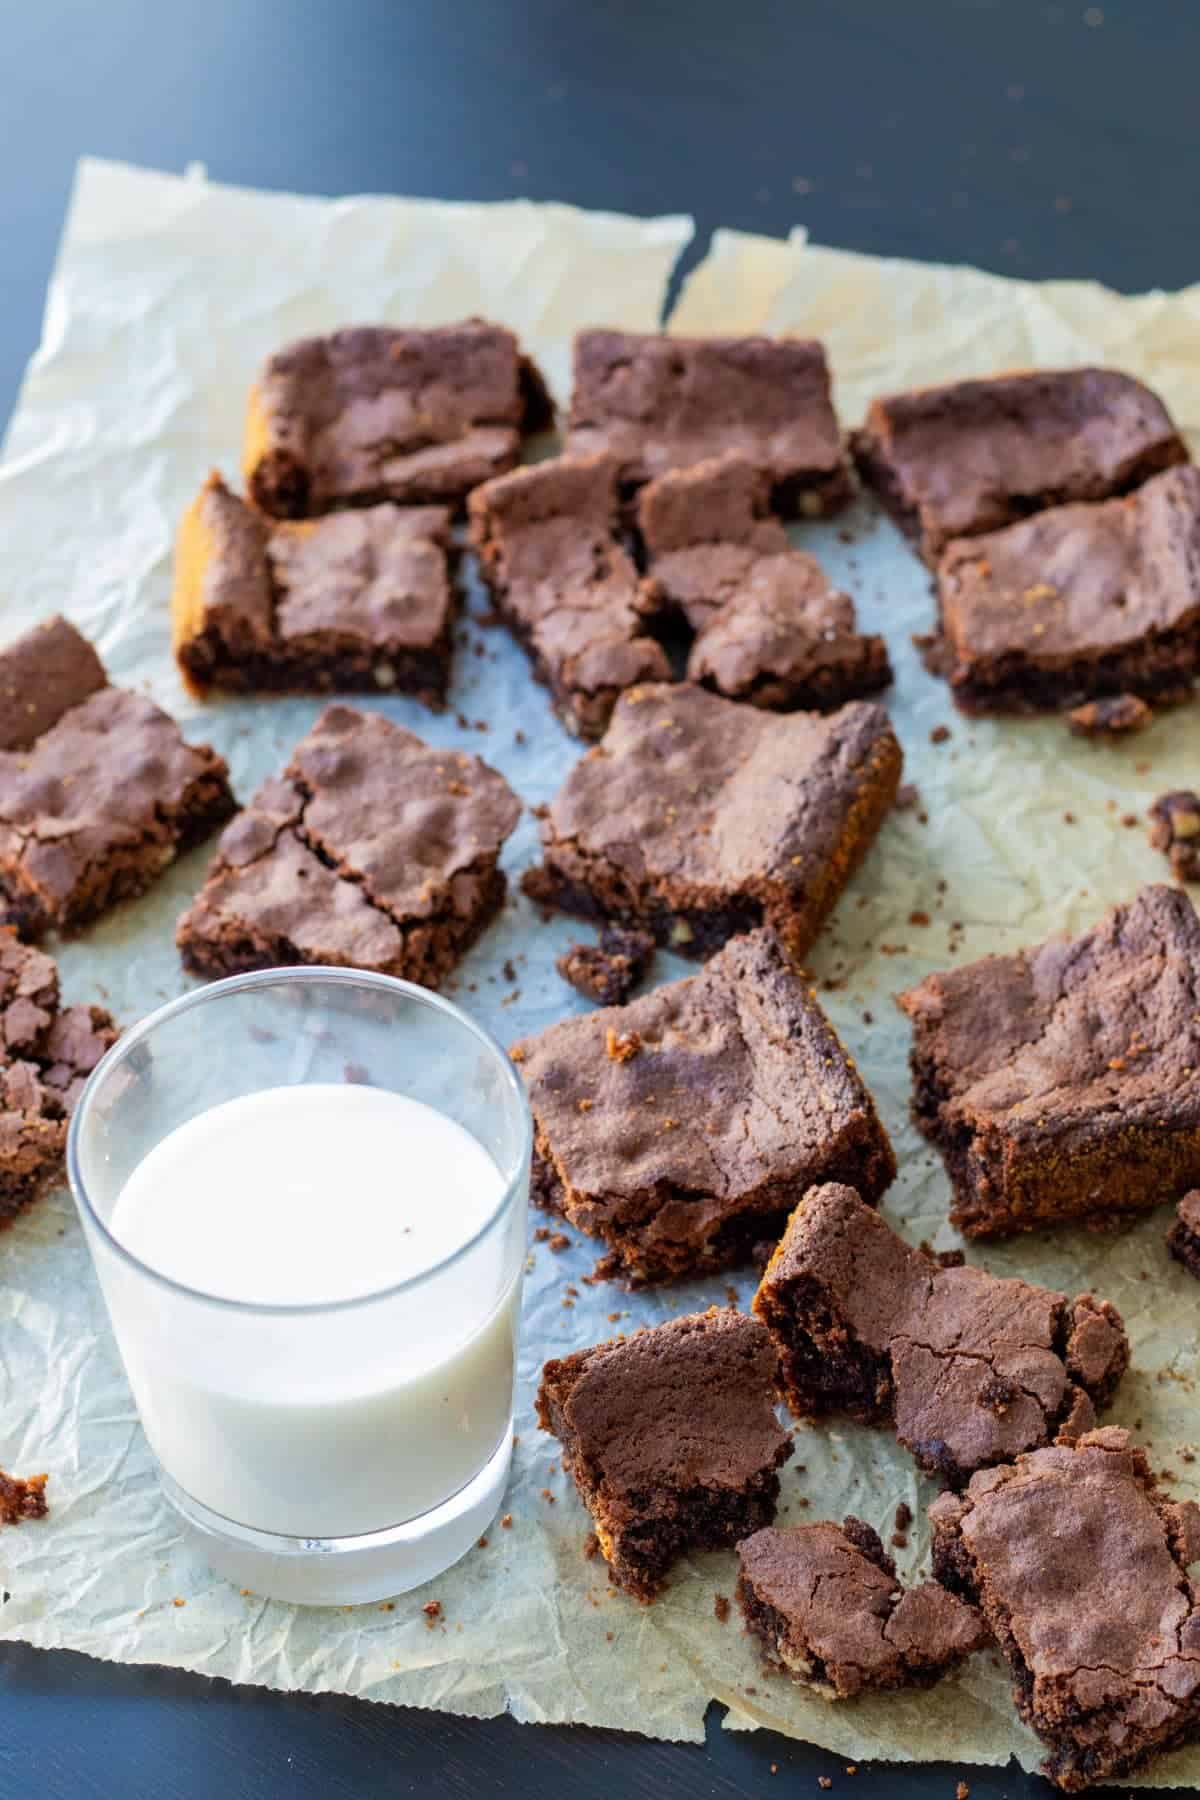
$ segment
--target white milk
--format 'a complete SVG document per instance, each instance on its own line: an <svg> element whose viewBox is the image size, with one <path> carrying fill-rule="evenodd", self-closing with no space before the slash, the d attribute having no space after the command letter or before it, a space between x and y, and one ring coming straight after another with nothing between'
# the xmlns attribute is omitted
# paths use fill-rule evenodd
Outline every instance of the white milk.
<svg viewBox="0 0 1200 1800"><path fill-rule="evenodd" d="M519 1279L498 1233L483 1230L501 1203L503 1180L492 1158L462 1126L418 1100L367 1086L321 1084L270 1089L220 1104L173 1130L136 1166L118 1197L108 1227L138 1260L189 1289L243 1305L180 1305L168 1289L154 1291L159 1317L119 1336L145 1428L161 1464L185 1492L220 1515L260 1530L307 1538L356 1536L412 1520L456 1493L482 1468L510 1429ZM415 1290L364 1300L431 1270L478 1237L475 1246Z"/></svg>

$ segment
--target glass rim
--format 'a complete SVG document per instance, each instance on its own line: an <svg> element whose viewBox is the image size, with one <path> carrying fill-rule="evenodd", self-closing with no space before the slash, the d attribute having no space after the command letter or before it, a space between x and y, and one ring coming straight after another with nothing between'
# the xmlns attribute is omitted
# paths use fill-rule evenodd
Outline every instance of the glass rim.
<svg viewBox="0 0 1200 1800"><path fill-rule="evenodd" d="M120 1261L160 1287L186 1299L236 1312L278 1316L322 1316L370 1306L418 1288L450 1269L491 1231L508 1211L518 1193L532 1150L533 1126L530 1106L519 1073L497 1039L460 1007L426 987L377 972L326 965L293 965L225 977L164 1003L123 1033L90 1073L68 1125L66 1169L70 1190L81 1214ZM361 986L416 1002L462 1026L495 1060L522 1119L522 1141L515 1174L504 1182L498 1201L474 1233L428 1269L364 1294L328 1301L280 1302L245 1300L192 1287L153 1267L126 1247L96 1210L82 1173L79 1148L86 1117L104 1080L162 1025L205 1002L260 988L303 985Z"/></svg>

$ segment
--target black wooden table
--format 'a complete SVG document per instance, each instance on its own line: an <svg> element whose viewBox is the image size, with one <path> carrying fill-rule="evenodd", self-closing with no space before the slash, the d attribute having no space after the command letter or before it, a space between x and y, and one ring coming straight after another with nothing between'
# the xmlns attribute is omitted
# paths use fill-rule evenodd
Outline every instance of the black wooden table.
<svg viewBox="0 0 1200 1800"><path fill-rule="evenodd" d="M1195 95L1200 58L1200 8L1186 0L650 0L103 0L0 0L0 421L37 337L42 300L75 160L84 151L177 170L200 159L215 179L329 194L369 191L483 200L526 195L637 212L692 211L702 243L717 224L780 234L804 221L817 241L881 253L971 262L1015 275L1096 277L1126 291L1200 281L1200 163ZM764 1734L723 1734L713 1711L706 1748L664 1745L608 1733L473 1722L335 1698L291 1697L10 1646L0 1648L0 1800L36 1793L48 1800L364 1800L384 1795L523 1796L525 1800L817 1793L817 1775L832 1776L834 1797L950 1799L964 1776L975 1800L1051 1792L1016 1771L865 1766L849 1777L842 1759Z"/></svg>

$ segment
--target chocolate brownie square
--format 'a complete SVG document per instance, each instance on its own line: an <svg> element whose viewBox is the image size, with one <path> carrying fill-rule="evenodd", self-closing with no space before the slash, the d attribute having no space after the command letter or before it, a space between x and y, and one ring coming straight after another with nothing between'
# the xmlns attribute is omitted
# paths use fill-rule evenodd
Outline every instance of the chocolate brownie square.
<svg viewBox="0 0 1200 1800"><path fill-rule="evenodd" d="M841 1527L829 1521L785 1528L765 1527L737 1545L739 1575L736 1594L749 1631L759 1639L767 1669L783 1668L799 1685L810 1686L832 1701L852 1698L862 1692L927 1687L987 1642L989 1634L978 1611L934 1580L906 1589L897 1581L895 1566L872 1527L850 1515Z"/></svg>
<svg viewBox="0 0 1200 1800"><path fill-rule="evenodd" d="M696 1274L749 1259L759 1243L773 1244L800 1195L815 1181L852 1180L869 1200L877 1199L895 1176L895 1157L868 1090L806 983L790 967L775 933L765 930L734 939L696 975L662 986L628 1004L562 1020L512 1049L527 1086L535 1124L533 1197L609 1245L615 1266L638 1282Z"/></svg>
<svg viewBox="0 0 1200 1800"><path fill-rule="evenodd" d="M943 1268L934 1257L905 1243L849 1186L829 1184L812 1189L796 1208L763 1276L752 1309L769 1329L779 1357L781 1390L795 1416L811 1420L844 1413L863 1423L889 1425L925 1472L961 1487L975 1471L1052 1441L1062 1430L1077 1435L1095 1425L1095 1407L1107 1404L1129 1362L1129 1347L1120 1314L1088 1293L1072 1299L1020 1279L1002 1279L965 1264Z"/></svg>
<svg viewBox="0 0 1200 1800"><path fill-rule="evenodd" d="M524 435L547 427L553 412L540 374L508 330L475 318L437 328L352 327L295 342L269 357L249 395L244 452L244 475L253 504L276 518L305 518L341 507L393 501L405 504L461 501L474 486L516 464Z"/></svg>
<svg viewBox="0 0 1200 1800"><path fill-rule="evenodd" d="M650 932L609 925L602 930L598 944L575 944L556 960L556 967L563 978L580 993L604 1005L616 1005L624 1002L644 976L653 958L655 946Z"/></svg>
<svg viewBox="0 0 1200 1800"><path fill-rule="evenodd" d="M450 509L436 506L403 508L385 503L298 521L273 521L254 511L213 472L183 518L178 536L172 609L175 653L186 682L194 690L327 692L331 690L412 693L435 709L443 705L450 676L455 596L449 568Z"/></svg>
<svg viewBox="0 0 1200 1800"><path fill-rule="evenodd" d="M1160 399L1143 384L1113 369L1079 368L1006 373L877 398L851 442L860 476L927 560L934 561L951 538L989 532L1049 507L1076 501L1098 501L1125 493L1167 466L1187 461L1188 451Z"/></svg>
<svg viewBox="0 0 1200 1800"><path fill-rule="evenodd" d="M826 717L808 713L776 714L734 703L690 684L633 687L620 697L604 740L577 763L541 823L543 863L523 877L524 890L539 903L589 917L646 927L659 942L690 956L707 957L736 933L767 923L775 927L793 958L802 958L872 843L897 793L903 756L881 705L857 701Z"/></svg>
<svg viewBox="0 0 1200 1800"><path fill-rule="evenodd" d="M91 646L62 618L54 618L0 652L0 917L33 939L49 930L72 931L93 919L118 900L144 891L178 854L208 834L235 809L226 764L209 746L185 744L176 722L144 696L111 686Z"/></svg>
<svg viewBox="0 0 1200 1800"><path fill-rule="evenodd" d="M617 694L638 682L670 679L670 669L663 647L648 634L647 619L652 609L647 590L618 535L617 465L612 458L563 457L514 472L478 488L469 501L470 537L497 611L532 658L536 677L549 687L554 707L565 726L578 736L599 737L607 725Z"/></svg>
<svg viewBox="0 0 1200 1800"><path fill-rule="evenodd" d="M0 1228L61 1179L69 1118L88 1075L118 1035L110 1015L101 1008L85 1006L61 1007L58 972L50 956L19 941L13 929L0 926Z"/></svg>
<svg viewBox="0 0 1200 1800"><path fill-rule="evenodd" d="M1184 1266L1188 1273L1200 1279L1200 1189L1193 1189L1179 1200L1175 1218L1168 1232L1166 1241L1170 1254Z"/></svg>
<svg viewBox="0 0 1200 1800"><path fill-rule="evenodd" d="M955 703L966 713L1025 712L1072 707L1087 699L1122 694L1165 703L1187 695L1200 663L1200 468L1190 465L1165 471L1126 498L1053 508L1001 531L949 543L936 568L941 634L926 655L932 669L947 676Z"/></svg>
<svg viewBox="0 0 1200 1800"><path fill-rule="evenodd" d="M729 450L740 451L767 476L776 509L788 516L830 514L847 502L853 487L833 403L825 351L819 342L788 337L692 338L591 329L577 335L566 447L571 453L608 453L618 459L623 494L673 469L682 469Z"/></svg>
<svg viewBox="0 0 1200 1800"><path fill-rule="evenodd" d="M268 780L224 833L203 890L180 921L176 935L186 969L204 979L283 965L326 964L375 970L436 988L499 910L506 887L497 859L520 814L520 802L500 774L472 754L436 749L383 717L332 704L297 746L281 776Z"/></svg>
<svg viewBox="0 0 1200 1800"><path fill-rule="evenodd" d="M1013 1702L1050 1751L1042 1771L1067 1793L1127 1776L1200 1729L1200 1602L1185 1570L1200 1554L1200 1510L1192 1502L1172 1503L1160 1492L1143 1453L1123 1430L1108 1428L1088 1434L1077 1442L1041 1449L974 1477L964 1495L942 1494L930 1508L935 1576L981 1610L1013 1674Z"/></svg>
<svg viewBox="0 0 1200 1800"><path fill-rule="evenodd" d="M775 1416L773 1401L774 1356L767 1335L756 1322L730 1309L713 1308L546 1362L537 1398L538 1422L558 1439L615 1584L645 1603L653 1600L680 1554L728 1547L772 1520L779 1491L778 1467L791 1455L792 1443Z"/></svg>
<svg viewBox="0 0 1200 1800"><path fill-rule="evenodd" d="M688 678L723 695L774 710L826 710L881 691L893 679L884 639L859 633L852 599L832 585L814 557L792 546L783 525L770 509L770 479L741 453L731 453L659 478L642 489L638 502L639 526L653 594L661 612L680 614L695 634L687 665Z"/></svg>
<svg viewBox="0 0 1200 1800"><path fill-rule="evenodd" d="M932 975L897 999L915 1027L911 1055L916 1123L942 1153L953 1187L952 1221L968 1236L1006 1235L1073 1220L1099 1220L1160 1205L1200 1183L1200 1017L1196 997L1200 973L1200 922L1183 891L1151 885L1082 934Z"/></svg>

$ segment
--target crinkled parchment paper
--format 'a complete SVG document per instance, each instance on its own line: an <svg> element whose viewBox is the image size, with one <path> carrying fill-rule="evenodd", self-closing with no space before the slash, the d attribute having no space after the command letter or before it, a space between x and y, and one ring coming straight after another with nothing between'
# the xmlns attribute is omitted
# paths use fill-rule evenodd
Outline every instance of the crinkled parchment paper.
<svg viewBox="0 0 1200 1800"><path fill-rule="evenodd" d="M45 1201L0 1241L0 1466L51 1471L52 1519L0 1537L0 1636L281 1687L340 1691L456 1712L608 1725L696 1741L710 1697L727 1702L733 1727L767 1726L861 1757L1037 1762L1037 1742L1017 1725L995 1656L983 1655L933 1692L831 1707L761 1672L735 1621L717 1623L712 1598L733 1588L732 1556L697 1558L648 1610L607 1592L602 1565L582 1558L587 1521L532 1415L532 1391L544 1356L727 1297L725 1278L649 1296L585 1282L598 1247L578 1238L562 1256L534 1244L526 1297L511 1524L429 1588L382 1608L307 1612L236 1593L184 1550L157 1487L66 1193ZM199 705L183 694L168 653L169 556L175 520L212 463L236 475L243 393L260 356L287 337L356 319L446 321L475 310L517 327L563 397L570 333L590 322L653 326L688 220L638 221L531 204L467 206L378 199L332 202L258 194L88 162L82 167L37 352L0 467L0 619L5 637L60 608L96 638L115 679L140 685L228 756L240 796L280 763L318 709L303 699ZM893 816L812 960L829 1010L878 1099L903 1165L884 1211L907 1235L950 1246L942 1170L908 1123L907 1033L890 996L932 968L1085 924L1165 870L1141 823L1154 793L1200 776L1198 713L1181 709L1118 749L1076 742L1059 721L965 724L908 642L932 617L926 575L890 528L865 506L797 534L856 595L865 628L886 633L899 676L890 704L921 806ZM1032 284L767 240L720 232L671 321L684 331L805 330L826 339L846 425L878 389L1019 364L1106 360L1152 380L1200 445L1200 292L1126 299L1086 284ZM1111 1418L1133 1426L1188 1492L1179 1450L1200 1437L1194 1388L1200 1292L1164 1254L1162 1213L1115 1237L1075 1232L972 1253L972 1259L1073 1291L1093 1287L1123 1308L1135 1358ZM473 586L450 710L439 718L399 698L380 707L436 743L465 744L497 764L531 805L550 798L577 754L505 633L478 624L482 598ZM172 925L203 876L204 849L183 860L150 894L58 951L69 998L103 1000L128 1022L182 989ZM863 1514L887 1534L899 1500L918 1513L902 1574L927 1567L923 1509L932 1491L884 1434L838 1428L797 1433L796 1467L784 1469L783 1519ZM580 1005L554 972L554 957L579 932L566 920L544 925L515 891L502 919L461 968L455 995L507 1042ZM1200 1751L1184 1751L1153 1772L1156 1784L1200 1782ZM505 855L512 876L535 858L536 828L528 815ZM439 1598L444 1621L429 1630L420 1605ZM659 979L687 971L663 956Z"/></svg>

